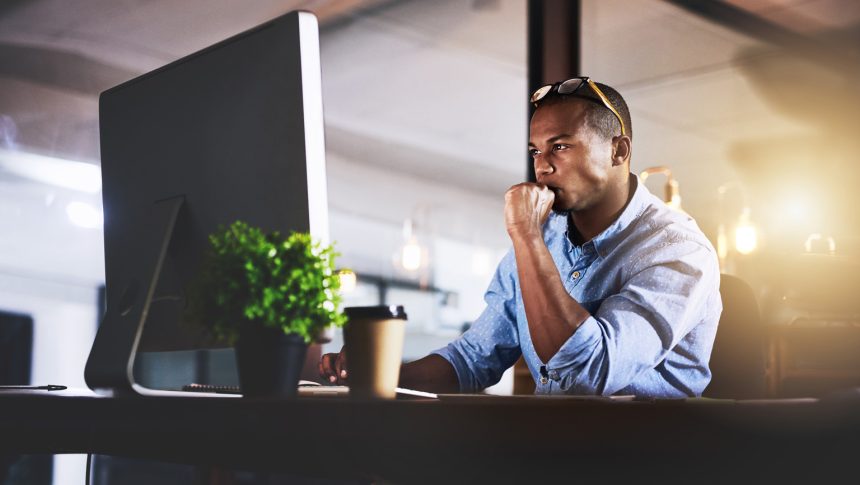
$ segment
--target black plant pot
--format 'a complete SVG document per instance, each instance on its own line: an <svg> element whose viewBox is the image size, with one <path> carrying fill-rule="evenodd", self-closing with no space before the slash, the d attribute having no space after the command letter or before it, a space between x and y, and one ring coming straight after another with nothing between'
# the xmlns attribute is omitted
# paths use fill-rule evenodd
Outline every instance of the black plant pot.
<svg viewBox="0 0 860 485"><path fill-rule="evenodd" d="M242 326L235 349L240 385L244 397L267 397L288 398L296 396L298 383L308 347L301 336L293 334L284 334L282 330L249 323Z"/></svg>

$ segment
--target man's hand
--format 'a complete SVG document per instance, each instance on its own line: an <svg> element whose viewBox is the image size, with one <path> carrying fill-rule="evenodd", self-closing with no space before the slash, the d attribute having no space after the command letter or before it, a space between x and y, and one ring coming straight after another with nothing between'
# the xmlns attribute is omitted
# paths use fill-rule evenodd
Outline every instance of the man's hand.
<svg viewBox="0 0 860 485"><path fill-rule="evenodd" d="M423 358L401 366L399 386L417 390L438 393L459 393L459 381L454 368L443 358L434 353ZM330 384L343 385L348 385L347 362L345 347L338 353L324 354L320 360L318 369L321 377Z"/></svg>
<svg viewBox="0 0 860 485"><path fill-rule="evenodd" d="M327 382L332 384L343 385L347 385L347 356L344 348L342 348L339 354L329 353L322 356L319 363L319 372L321 377Z"/></svg>
<svg viewBox="0 0 860 485"><path fill-rule="evenodd" d="M522 183L513 186L505 193L505 218L507 231L512 238L519 236L540 236L542 226L548 217L553 205L555 194L547 186L533 183Z"/></svg>

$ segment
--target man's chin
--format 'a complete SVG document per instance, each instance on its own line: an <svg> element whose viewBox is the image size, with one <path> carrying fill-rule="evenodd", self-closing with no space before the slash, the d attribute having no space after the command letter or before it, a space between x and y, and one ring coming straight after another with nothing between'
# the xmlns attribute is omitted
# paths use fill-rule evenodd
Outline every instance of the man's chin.
<svg viewBox="0 0 860 485"><path fill-rule="evenodd" d="M569 201L559 200L557 198L552 207L552 210L557 213L566 214L574 210L574 206Z"/></svg>

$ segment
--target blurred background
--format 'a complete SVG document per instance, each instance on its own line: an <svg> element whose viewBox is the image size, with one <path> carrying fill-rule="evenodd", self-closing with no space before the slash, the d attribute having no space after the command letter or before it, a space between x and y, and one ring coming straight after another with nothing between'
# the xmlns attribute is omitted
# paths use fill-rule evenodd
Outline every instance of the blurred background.
<svg viewBox="0 0 860 485"><path fill-rule="evenodd" d="M0 4L0 361L0 378L7 383L48 383L84 387L83 370L103 306L104 265L99 161L98 96L101 91L291 10L310 9L320 18L331 232L342 255L338 265L355 271L357 285L346 297L346 305L405 304L409 318L404 358L415 359L457 337L483 309L483 293L496 265L509 247L502 216L504 190L528 177L527 137L529 80L529 2L517 0L260 0L256 2L187 0L7 0ZM552 63L555 50L577 52L578 72L619 89L630 106L635 131L632 171L647 174L646 185L673 206L690 214L718 249L722 270L747 282L757 298L768 396L816 395L860 383L858 355L860 225L858 221L858 121L860 66L860 3L847 0L739 0L703 2L648 0L581 0L575 15L579 38L544 47L545 62ZM139 365L140 379L167 388L196 378L198 359L177 353ZM78 479L80 456L54 457L54 483ZM234 380L231 357L221 350L206 361L213 380ZM492 392L517 393L513 371ZM341 340L337 333L324 350L338 350Z"/></svg>

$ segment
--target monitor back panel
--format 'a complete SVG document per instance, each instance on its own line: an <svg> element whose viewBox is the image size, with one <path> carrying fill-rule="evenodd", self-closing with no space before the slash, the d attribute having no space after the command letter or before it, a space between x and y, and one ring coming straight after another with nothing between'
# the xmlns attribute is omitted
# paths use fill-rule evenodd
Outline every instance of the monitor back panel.
<svg viewBox="0 0 860 485"><path fill-rule="evenodd" d="M318 55L318 45L302 47L299 15L294 12L102 93L100 100L101 148L105 226L107 305L116 304L133 277L134 255L147 253L140 223L156 201L177 197L185 197L141 340L140 350L171 350L210 346L199 334L178 324L184 302L184 289L196 272L210 233L239 219L268 230L307 231L311 228L308 195L325 198L325 187L310 189L306 152L307 142L302 67L302 55ZM322 121L321 100L312 118Z"/></svg>

